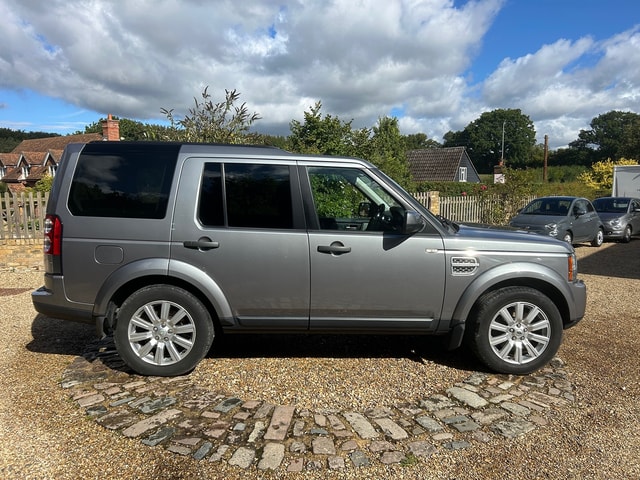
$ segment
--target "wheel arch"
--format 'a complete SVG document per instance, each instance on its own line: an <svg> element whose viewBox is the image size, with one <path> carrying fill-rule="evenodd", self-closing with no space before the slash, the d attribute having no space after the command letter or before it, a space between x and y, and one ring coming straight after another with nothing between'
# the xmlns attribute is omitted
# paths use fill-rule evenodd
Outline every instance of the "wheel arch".
<svg viewBox="0 0 640 480"><path fill-rule="evenodd" d="M116 271L105 281L96 298L93 314L96 319L98 332L102 335L115 328L117 310L124 301L128 297L134 292L146 286L157 284L171 285L184 289L198 298L206 307L214 321L215 327L219 328L234 322L230 306L221 289L210 276L201 270L181 262L174 262L164 259L145 259L122 267Z"/></svg>
<svg viewBox="0 0 640 480"><path fill-rule="evenodd" d="M510 265L501 267L486 272L469 285L460 298L453 313L449 326L455 333L451 337L449 348L456 348L461 345L467 323L473 319L474 310L478 304L478 300L487 294L509 286L525 286L538 290L549 298L557 307L565 326L570 324L571 315L570 306L568 299L571 295L565 280L560 277L553 269L540 265L534 265L535 268L527 268L527 264L515 269L515 263ZM517 277L513 272L518 271Z"/></svg>

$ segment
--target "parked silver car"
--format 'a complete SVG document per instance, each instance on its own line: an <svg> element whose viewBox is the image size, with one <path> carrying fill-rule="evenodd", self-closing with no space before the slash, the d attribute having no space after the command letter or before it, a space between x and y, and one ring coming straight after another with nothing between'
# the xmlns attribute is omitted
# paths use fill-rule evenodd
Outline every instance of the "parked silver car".
<svg viewBox="0 0 640 480"><path fill-rule="evenodd" d="M589 200L585 198L563 196L549 196L535 199L522 209L518 213L510 222L510 226L521 229L557 238L571 244L585 242L591 242L592 246L599 247L604 241L604 227L595 209Z"/></svg>
<svg viewBox="0 0 640 480"><path fill-rule="evenodd" d="M47 207L44 244L45 260L44 286L31 294L35 310L47 316L94 323L102 334L113 334L118 354L129 367L142 374L167 376L183 374L193 369L221 334L260 333L298 333L443 335L450 349L465 344L490 368L505 373L524 375L549 363L561 344L563 332L585 316L586 286L577 277L577 262L573 246L554 239L510 231L467 227L438 218L373 165L360 159L292 154L275 148L243 146L140 142L98 142L68 145L60 161Z"/></svg>
<svg viewBox="0 0 640 480"><path fill-rule="evenodd" d="M602 197L594 200L593 205L604 225L604 238L607 240L619 240L625 243L629 242L632 235L640 235L640 199L627 197Z"/></svg>

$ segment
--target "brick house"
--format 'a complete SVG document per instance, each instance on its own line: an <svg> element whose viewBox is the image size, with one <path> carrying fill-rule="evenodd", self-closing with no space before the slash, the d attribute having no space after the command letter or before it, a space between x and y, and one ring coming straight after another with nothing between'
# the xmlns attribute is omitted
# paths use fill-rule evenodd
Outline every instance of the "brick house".
<svg viewBox="0 0 640 480"><path fill-rule="evenodd" d="M29 187L33 187L36 183L46 175L54 176L65 146L70 143L82 143L105 140L114 141L120 140L119 127L119 122L110 115L102 123L103 133L71 135L24 140L11 153L0 153L0 181L5 182L11 192L18 193Z"/></svg>
<svg viewBox="0 0 640 480"><path fill-rule="evenodd" d="M465 147L450 147L446 148L431 148L427 149L411 150L407 152L407 158L411 175L415 182L463 182L480 183L480 178L469 156L466 151Z"/></svg>

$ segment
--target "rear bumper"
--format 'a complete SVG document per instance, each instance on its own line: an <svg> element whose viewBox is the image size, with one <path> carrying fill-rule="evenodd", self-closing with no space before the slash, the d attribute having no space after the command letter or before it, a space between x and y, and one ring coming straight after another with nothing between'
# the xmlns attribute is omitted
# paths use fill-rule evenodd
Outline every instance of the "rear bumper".
<svg viewBox="0 0 640 480"><path fill-rule="evenodd" d="M83 304L69 301L64 294L64 290L61 277L57 276L45 275L45 285L32 292L31 297L34 308L39 313L49 317L91 324L95 323L93 316L93 306L89 304Z"/></svg>

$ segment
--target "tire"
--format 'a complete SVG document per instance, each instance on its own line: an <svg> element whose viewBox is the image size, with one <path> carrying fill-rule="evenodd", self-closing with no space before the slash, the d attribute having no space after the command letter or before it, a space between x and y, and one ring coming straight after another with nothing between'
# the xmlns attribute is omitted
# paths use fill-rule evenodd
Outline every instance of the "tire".
<svg viewBox="0 0 640 480"><path fill-rule="evenodd" d="M473 352L483 363L496 372L508 374L527 374L537 370L547 364L557 353L563 337L563 323L557 307L547 296L531 287L505 287L487 294L479 299L475 309L476 321L467 339Z"/></svg>
<svg viewBox="0 0 640 480"><path fill-rule="evenodd" d="M214 325L210 314L202 302L186 290L171 285L151 285L135 292L123 302L118 314L114 337L116 348L123 361L136 372L143 375L158 376L172 376L181 375L192 371L210 349L214 338Z"/></svg>
<svg viewBox="0 0 640 480"><path fill-rule="evenodd" d="M628 224L625 228L621 241L623 243L629 243L631 239L632 232L630 224L629 226Z"/></svg>
<svg viewBox="0 0 640 480"><path fill-rule="evenodd" d="M571 232L567 231L563 236L563 241L564 241L569 244L573 244L572 243L573 238Z"/></svg>
<svg viewBox="0 0 640 480"><path fill-rule="evenodd" d="M591 246L595 247L599 247L603 244L604 240L604 236L603 229L599 228L597 233L593 240L591 242Z"/></svg>

